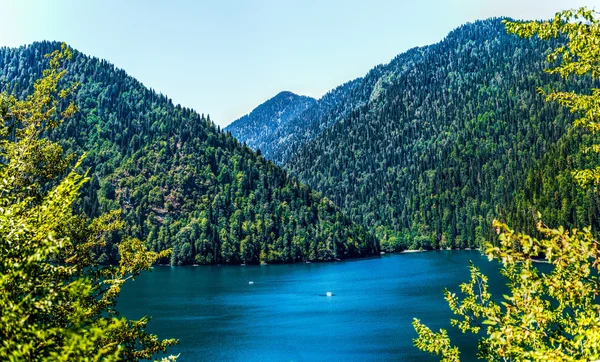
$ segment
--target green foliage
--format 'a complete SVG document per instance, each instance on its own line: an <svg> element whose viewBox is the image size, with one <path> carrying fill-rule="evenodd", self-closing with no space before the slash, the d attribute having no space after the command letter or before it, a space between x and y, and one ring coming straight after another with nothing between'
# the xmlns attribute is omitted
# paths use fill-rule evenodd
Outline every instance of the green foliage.
<svg viewBox="0 0 600 362"><path fill-rule="evenodd" d="M510 293L497 300L488 292L487 278L476 268L471 265L471 281L461 285L462 298L446 290L445 298L457 318L450 321L463 332L483 333L478 345L478 358L490 360L546 360L567 361L598 360L600 356L600 306L596 300L600 290L599 267L599 244L589 228L566 230L562 227L552 229L543 224L538 211L536 228L539 238L513 231L504 223L495 220L493 225L499 235L499 245L486 244L486 252L490 260L498 260L502 265L501 274L507 278ZM526 38L536 35L545 40L564 35L568 40L566 46L560 46L550 53L548 61L555 61L560 56L561 64L548 71L566 77L573 75L598 77L597 61L600 50L598 39L598 22L594 12L584 9L558 13L552 21L523 23L505 22L508 30ZM582 112L583 116L574 122L576 127L582 126L595 133L598 100L572 93L552 91L547 93L547 100L557 100L574 112ZM446 332L433 333L415 319L414 324L419 335L414 344L424 351L440 353L451 351L450 342ZM588 169L572 174L580 185L595 183L596 169ZM541 262L549 263L548 270L541 271L534 265ZM577 135L569 134L563 142L577 140ZM454 355L449 358L442 356L447 360L457 360ZM564 210L558 209L553 212L559 214ZM592 98L598 93L593 89Z"/></svg>
<svg viewBox="0 0 600 362"><path fill-rule="evenodd" d="M126 233L141 240L155 253L172 247L173 253L170 258L160 258L159 263L185 264L250 263L276 263L309 260L328 260L374 254L379 252L379 242L370 232L350 220L332 203L214 125L210 118L172 103L170 99L147 88L124 72L105 62L73 51L73 61L67 65L66 80L80 82L76 92L76 104L80 111L47 134L73 154L89 153L82 165L90 170L90 181L82 191L82 200L76 205L90 217L122 208ZM39 73L46 63L39 54L54 50L58 44L45 42L20 49L0 49L0 74L13 85L18 94L26 95L31 92L31 75ZM118 260L118 250L114 245L120 241L120 234L114 234L107 241L103 259L113 264Z"/></svg>
<svg viewBox="0 0 600 362"><path fill-rule="evenodd" d="M417 319L413 319L413 326L419 335L419 337L414 342L417 347L422 350L433 354L440 355L441 360L450 362L459 361L459 349L450 345L450 341L447 335L447 331L442 329L437 333L434 332Z"/></svg>
<svg viewBox="0 0 600 362"><path fill-rule="evenodd" d="M49 55L49 67L34 84L32 93L22 100L7 92L0 93L0 223L0 360L54 361L91 360L116 361L146 359L174 344L175 340L160 340L144 330L149 319L131 320L119 316L115 306L121 285L152 265L159 258L167 256L168 250L158 253L146 251L139 239L125 238L118 246L120 259L118 265L108 267L97 265L95 251L102 249L108 238L122 227L118 212L112 212L93 219L88 219L73 212L73 207L88 177L77 172L81 165L82 157L71 170L69 158L64 156L62 146L40 136L52 131L75 114L75 105L65 100L74 91L76 84L60 90L59 84L66 74L61 65L72 56L65 46Z"/></svg>
<svg viewBox="0 0 600 362"><path fill-rule="evenodd" d="M495 221L494 226L500 234L499 246L487 245L486 252L490 260L499 260L503 267L500 273L507 278L510 293L502 296L501 300L494 299L488 291L487 277L471 264L471 280L461 285L462 298L446 290L445 298L457 319L452 319L451 324L457 327L464 333L469 332L474 334L483 333L478 345L479 350L478 357L491 361L549 360L564 361L597 360L600 356L600 322L598 318L600 307L595 300L600 291L600 280L598 276L598 245L589 228L580 230L550 229L540 222L537 227L544 238L539 239L513 231L505 224ZM453 351L446 332L433 333L415 321L414 325L420 336L415 341L415 345L426 352ZM541 272L535 265L543 262L549 263L550 272ZM453 355L444 360L455 360Z"/></svg>
<svg viewBox="0 0 600 362"><path fill-rule="evenodd" d="M540 39L547 40L553 38L567 38L566 44L556 48L546 56L550 63L559 63L546 71L552 74L558 74L565 79L571 76L590 76L595 79L600 79L600 48L598 44L600 40L600 21L595 11L585 8L581 8L577 10L567 10L556 14L553 20L544 22L505 22L508 31L524 38L529 38L537 35ZM543 89L538 90L546 96L547 101L555 101L564 106L574 113L578 113L579 117L574 122L574 126L586 129L596 135L600 130L599 116L600 112L600 89L592 88L587 94L570 91L559 91L554 89L547 91ZM573 174L576 181L582 185L591 184L600 186L600 166L574 171ZM600 154L600 145L594 144L587 147L586 151Z"/></svg>

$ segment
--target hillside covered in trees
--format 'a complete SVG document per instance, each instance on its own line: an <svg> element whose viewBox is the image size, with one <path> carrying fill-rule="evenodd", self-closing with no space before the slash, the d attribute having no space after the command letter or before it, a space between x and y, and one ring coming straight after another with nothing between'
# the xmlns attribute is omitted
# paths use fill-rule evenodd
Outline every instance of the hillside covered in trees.
<svg viewBox="0 0 600 362"><path fill-rule="evenodd" d="M535 210L552 210L558 204L563 212L556 220L567 227L576 221L586 225L594 223L598 202L598 193L577 191L561 178L568 178L575 162L595 162L591 158L568 157L558 165L552 162L556 157L543 157L548 152L576 155L574 137L581 137L575 132L567 133L573 116L556 104L548 103L535 91L539 87L574 89L591 89L591 80L585 78L566 82L543 72L548 66L545 56L556 43L530 39L526 40L507 34L499 18L464 25L453 31L441 43L412 49L398 56L387 65L375 67L363 80L363 90L372 89L367 96L362 93L345 103L360 105L319 132L317 137L302 143L291 156L285 158L284 168L327 196L357 222L376 229L385 250L426 247L475 247L485 239L492 240L490 224L493 218L508 219L514 227L533 230ZM299 120L306 126L330 124L320 119ZM564 186L557 193L554 185L559 182ZM541 182L544 189L535 189Z"/></svg>
<svg viewBox="0 0 600 362"><path fill-rule="evenodd" d="M78 155L88 152L82 168L88 169L91 180L84 190L79 207L90 216L115 209L122 209L127 234L144 240L153 251L173 247L172 259L163 261L175 264L288 262L306 260L328 260L373 254L379 252L379 243L372 234L343 215L333 203L301 183L214 125L209 117L172 103L170 99L148 88L108 62L74 51L73 58L67 65L64 87L73 82L79 82L75 97L78 113L47 136L62 142L66 151ZM43 55L60 48L59 42L40 42L25 47L0 49L0 77L3 86L21 97L31 92L33 81L40 76L47 63ZM100 260L106 262L114 261L119 255L115 245L108 245ZM115 233L113 241L117 241L121 236Z"/></svg>

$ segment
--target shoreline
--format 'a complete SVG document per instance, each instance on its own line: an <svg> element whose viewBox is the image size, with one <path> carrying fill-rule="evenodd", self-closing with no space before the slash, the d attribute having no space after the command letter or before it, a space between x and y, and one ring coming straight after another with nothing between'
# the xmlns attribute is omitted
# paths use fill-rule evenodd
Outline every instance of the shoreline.
<svg viewBox="0 0 600 362"><path fill-rule="evenodd" d="M444 249L410 249L398 251L386 252L382 252L375 254L357 258L337 259L326 261L301 261L282 263L273 263L251 264L190 264L182 265L160 264L155 264L151 267L193 267L216 266L236 266L240 267L251 266L285 265L298 264L310 264L314 263L316 264L329 263L344 262L365 260L385 257L387 255L395 255L428 252L451 251L481 251L481 248L471 248L455 249L448 248Z"/></svg>

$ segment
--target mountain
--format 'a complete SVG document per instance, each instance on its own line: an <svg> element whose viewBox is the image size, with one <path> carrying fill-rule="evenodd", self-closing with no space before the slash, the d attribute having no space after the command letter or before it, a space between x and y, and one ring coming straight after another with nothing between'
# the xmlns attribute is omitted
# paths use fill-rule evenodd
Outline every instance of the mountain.
<svg viewBox="0 0 600 362"><path fill-rule="evenodd" d="M511 208L527 179L548 169L541 158L560 141L566 144L573 143L564 139L574 116L555 104L546 102L535 90L539 87L547 87L580 90L592 88L591 80L564 81L543 71L548 67L545 56L557 41L524 40L507 33L499 18L462 25L437 44L412 49L394 58L389 64L377 67L359 81L362 91L337 103L356 106L342 108L342 114L328 113L326 122L319 114L308 120L309 111L304 112L295 122L311 128L314 137L305 138L295 145L292 154L272 157L276 161L283 161L284 168L332 200L357 222L375 229L382 240L382 249L478 246L484 240L494 240L490 226L492 219L512 217L516 227L533 225L533 216L518 216ZM530 192L518 203L531 209L542 199L547 204L557 195L547 195L533 200L534 193ZM593 207L578 216L582 221L596 214ZM542 179L528 180L529 191ZM587 196L591 200L598 200L598 194Z"/></svg>
<svg viewBox="0 0 600 362"><path fill-rule="evenodd" d="M295 153L297 149L323 132L355 109L363 105L367 102L380 75L379 68L375 67L366 77L350 81L332 90L316 101L312 102L308 108L283 122L277 122L279 112L285 111L274 109L267 113L259 112L262 117L252 117L253 113L263 106L258 107L249 115L253 122L253 128L247 127L243 117L225 128L241 141L246 143L255 150L259 148L254 145L259 145L262 153L266 158L280 165L285 163L291 155ZM277 96L263 104L273 104L272 102Z"/></svg>
<svg viewBox="0 0 600 362"><path fill-rule="evenodd" d="M79 83L75 96L78 113L57 128L49 137L60 141L67 152L77 155L88 152L83 167L89 169L90 180L85 189L79 207L90 216L114 209L122 209L127 234L144 240L154 251L173 247L172 264L290 262L304 260L329 260L374 254L380 250L378 240L363 227L354 223L332 203L214 125L210 118L173 103L170 99L148 88L108 62L73 51L73 58L66 65L65 85L75 81ZM44 55L60 48L60 43L42 42L23 47L0 49L0 84L22 98L31 91L33 82L47 65ZM106 262L115 261L119 255L114 242L99 257ZM114 234L113 242L118 241L122 235Z"/></svg>
<svg viewBox="0 0 600 362"><path fill-rule="evenodd" d="M255 150L264 150L265 155L272 153L271 144L285 143L285 139L277 139L271 138L275 134L281 134L283 130L288 128L290 122L298 117L317 102L312 97L300 96L290 92L284 91L255 108L251 113L240 118L227 127L225 131L230 131L233 136L239 139L243 139L249 147Z"/></svg>

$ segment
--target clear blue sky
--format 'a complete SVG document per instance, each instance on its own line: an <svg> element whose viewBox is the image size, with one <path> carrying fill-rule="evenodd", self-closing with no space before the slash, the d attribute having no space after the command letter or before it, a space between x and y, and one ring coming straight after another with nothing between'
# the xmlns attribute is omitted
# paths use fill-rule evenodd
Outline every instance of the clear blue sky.
<svg viewBox="0 0 600 362"><path fill-rule="evenodd" d="M559 10L587 5L600 11L600 0L361 0L236 0L143 1L123 0L55 0L51 1L1 0L0 46L18 46L40 40L60 40L87 54L106 59L154 89L169 96L175 102L208 114L218 124L225 126L282 90L318 97L340 84L363 75L375 65L388 62L396 55L412 47L438 42L451 30L466 22L496 16L507 16L524 19L547 19Z"/></svg>

